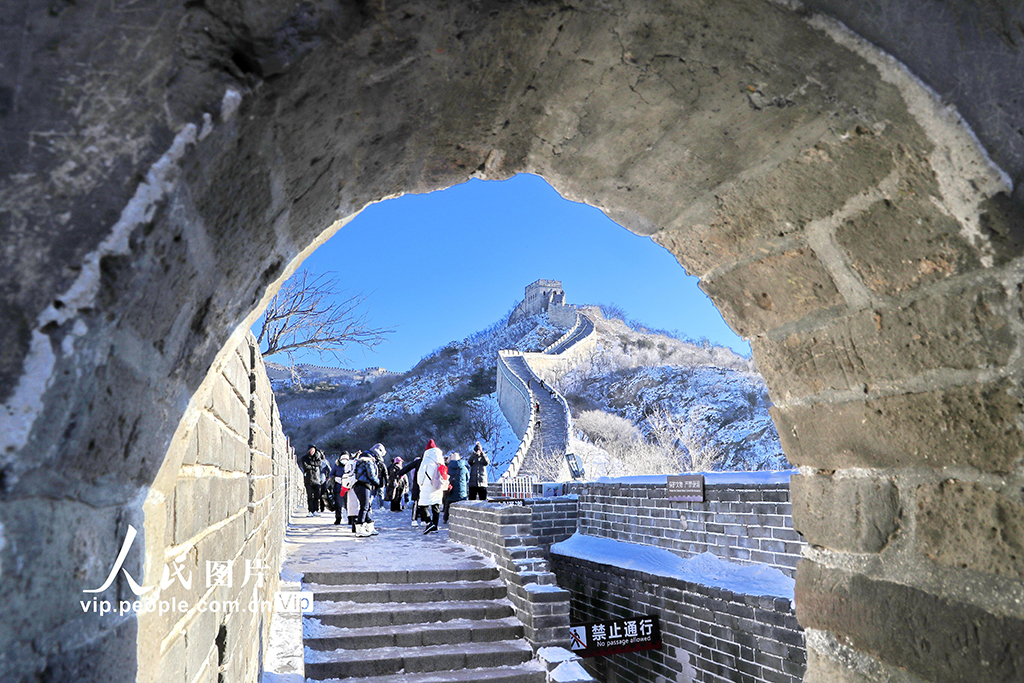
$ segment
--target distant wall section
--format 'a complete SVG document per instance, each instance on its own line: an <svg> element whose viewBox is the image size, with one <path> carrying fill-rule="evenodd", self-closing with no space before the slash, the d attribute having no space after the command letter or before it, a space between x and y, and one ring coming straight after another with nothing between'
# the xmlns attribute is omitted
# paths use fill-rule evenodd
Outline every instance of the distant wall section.
<svg viewBox="0 0 1024 683"><path fill-rule="evenodd" d="M145 586L155 586L147 595L175 607L163 613L139 614L139 682L186 683L225 681L255 683L259 678L279 576L284 531L290 510L301 500L301 475L280 423L277 405L255 340L249 334L242 343L222 356L195 397L188 416L175 436L162 469L145 503Z"/></svg>
<svg viewBox="0 0 1024 683"><path fill-rule="evenodd" d="M531 415L532 409L531 392L527 385L528 380L521 377L513 370L509 362L508 357L522 355L515 352L501 350L498 354L496 390L499 404L506 418L518 438L524 439L531 424Z"/></svg>

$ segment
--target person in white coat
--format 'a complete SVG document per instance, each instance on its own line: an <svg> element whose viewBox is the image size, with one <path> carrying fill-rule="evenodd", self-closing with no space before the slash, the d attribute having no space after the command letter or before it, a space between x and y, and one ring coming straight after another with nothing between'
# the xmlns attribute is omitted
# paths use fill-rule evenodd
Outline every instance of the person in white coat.
<svg viewBox="0 0 1024 683"><path fill-rule="evenodd" d="M432 438L428 444L423 456L417 475L417 480L420 494L418 504L425 511L429 510L431 519L426 528L424 534L434 533L438 530L439 515L444 493L449 485L446 466L441 449L437 447Z"/></svg>

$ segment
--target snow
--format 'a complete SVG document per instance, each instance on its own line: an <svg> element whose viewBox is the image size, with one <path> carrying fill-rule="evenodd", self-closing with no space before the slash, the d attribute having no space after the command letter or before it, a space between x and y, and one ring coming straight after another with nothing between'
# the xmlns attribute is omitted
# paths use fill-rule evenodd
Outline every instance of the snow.
<svg viewBox="0 0 1024 683"><path fill-rule="evenodd" d="M533 593L558 592L564 590L556 585L540 584L532 583L524 585L524 589L528 592Z"/></svg>
<svg viewBox="0 0 1024 683"><path fill-rule="evenodd" d="M304 665L302 653L302 638L303 630L301 613L288 613L275 610L271 618L271 623L265 658L263 664L264 671L261 683L304 683ZM301 590L300 582L284 579L285 571L290 575L296 574L288 570L283 570L279 591L296 591Z"/></svg>
<svg viewBox="0 0 1024 683"><path fill-rule="evenodd" d="M537 654L540 659L546 662L551 663L570 661L580 659L577 655L566 648L549 646L550 647L542 647L538 649Z"/></svg>
<svg viewBox="0 0 1024 683"><path fill-rule="evenodd" d="M768 410L771 405L764 380L755 373L710 365L643 365L638 367L592 369L580 368L578 377L571 372L559 382L559 386L570 389L601 409L629 420L643 432L649 431L648 416L660 409L667 409L727 454L722 469L777 470L788 467L777 432ZM619 352L613 350L604 352L614 355Z"/></svg>
<svg viewBox="0 0 1024 683"><path fill-rule="evenodd" d="M578 532L565 541L552 545L550 552L560 555L642 572L661 577L674 578L693 583L724 589L743 595L770 596L793 600L795 581L777 569L763 565L742 565L726 561L708 552L689 558L682 558L666 550L604 538L583 535Z"/></svg>
<svg viewBox="0 0 1024 683"><path fill-rule="evenodd" d="M753 485L789 484L791 475L797 474L797 470L792 469L777 471L763 471L699 472L694 473L684 472L677 474L703 474L705 478L705 485L723 485L730 484ZM610 477L603 477L587 480L599 483L643 484L667 485L667 475L644 475L646 476Z"/></svg>
<svg viewBox="0 0 1024 683"><path fill-rule="evenodd" d="M550 674L550 680L554 683L568 683L590 681L596 680L576 661L560 663Z"/></svg>

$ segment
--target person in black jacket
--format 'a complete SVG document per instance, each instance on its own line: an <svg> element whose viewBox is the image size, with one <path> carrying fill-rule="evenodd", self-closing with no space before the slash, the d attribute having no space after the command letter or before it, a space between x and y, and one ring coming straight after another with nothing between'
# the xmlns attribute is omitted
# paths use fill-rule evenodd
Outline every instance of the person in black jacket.
<svg viewBox="0 0 1024 683"><path fill-rule="evenodd" d="M403 460L399 457L395 457L390 470L386 489L385 500L390 501L390 508L392 512L402 512L403 497L408 487L408 481L406 477L399 474L403 467Z"/></svg>
<svg viewBox="0 0 1024 683"><path fill-rule="evenodd" d="M419 456L405 465L397 471L396 476L406 476L410 471L412 474L410 487L411 495L412 519L411 525L415 527L419 526L420 517L418 504L419 494L419 488L417 480L418 470L423 456Z"/></svg>
<svg viewBox="0 0 1024 683"><path fill-rule="evenodd" d="M467 461L470 466L469 491L468 500L487 500L488 479L487 467L490 463L489 458L483 449L480 443L476 442L475 446Z"/></svg>
<svg viewBox="0 0 1024 683"><path fill-rule="evenodd" d="M313 444L309 444L307 452L302 458L301 463L304 478L303 482L307 495L308 517L319 516L321 502L322 490L326 477L323 467L325 460L324 454Z"/></svg>

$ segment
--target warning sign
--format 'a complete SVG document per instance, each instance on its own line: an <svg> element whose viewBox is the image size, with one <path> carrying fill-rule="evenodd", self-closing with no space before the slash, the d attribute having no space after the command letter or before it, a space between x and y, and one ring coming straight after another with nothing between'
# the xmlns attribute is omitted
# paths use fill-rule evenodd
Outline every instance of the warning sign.
<svg viewBox="0 0 1024 683"><path fill-rule="evenodd" d="M660 626L657 615L651 615L611 621L595 622L570 626L570 647L574 653L581 657L593 657L661 648Z"/></svg>

